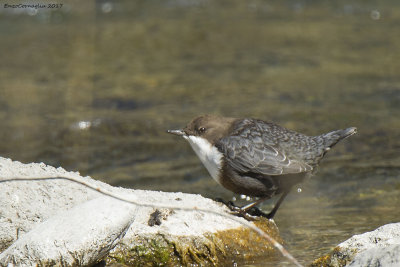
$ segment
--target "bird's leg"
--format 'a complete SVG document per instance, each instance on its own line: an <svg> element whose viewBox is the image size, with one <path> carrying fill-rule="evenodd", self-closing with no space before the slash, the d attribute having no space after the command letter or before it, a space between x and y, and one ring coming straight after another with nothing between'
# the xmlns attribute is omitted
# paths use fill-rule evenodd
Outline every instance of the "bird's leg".
<svg viewBox="0 0 400 267"><path fill-rule="evenodd" d="M241 208L242 211L246 212L255 206L266 200L270 198L269 196L267 197L261 198L254 202L242 207Z"/></svg>
<svg viewBox="0 0 400 267"><path fill-rule="evenodd" d="M227 206L229 209L234 210L238 209L240 207L238 207L231 201L226 201L221 198L217 197L219 198L215 198L214 201L219 202Z"/></svg>
<svg viewBox="0 0 400 267"><path fill-rule="evenodd" d="M255 206L270 198L269 196L267 197L261 198L254 202L242 207L241 208L237 206L231 201L226 202L219 198L215 200L226 205L232 212L232 214L244 217L246 219L252 221L256 220L259 216L265 217L269 219L272 219L282 203L290 191L290 188L289 190L285 190L274 207L271 211L271 212L267 214L263 212Z"/></svg>
<svg viewBox="0 0 400 267"><path fill-rule="evenodd" d="M284 191L282 195L271 211L271 212L267 214L263 213L260 215L269 219L272 219L279 208L281 204L286 197L290 191L290 189L285 191Z"/></svg>
<svg viewBox="0 0 400 267"><path fill-rule="evenodd" d="M248 220L251 221L252 221L256 220L258 215L255 215L247 213L247 210L243 210L243 208L237 206L231 201L224 201L223 199L219 198L215 198L214 201L219 202L223 204L228 207L231 211L231 214L243 217ZM246 207L250 208L249 209L261 202L262 201L258 201L257 202L247 205Z"/></svg>
<svg viewBox="0 0 400 267"><path fill-rule="evenodd" d="M249 220L255 220L256 218L261 216L270 219L272 219L276 213L282 203L290 191L290 188L289 190L285 190L272 210L267 214L263 212L255 206L268 199L269 199L269 197L261 198L255 202L247 205L241 208L231 209L234 213L243 217Z"/></svg>
<svg viewBox="0 0 400 267"><path fill-rule="evenodd" d="M254 220L261 216L266 216L266 214L264 213L257 207L256 206L266 200L270 198L269 196L267 197L261 198L258 200L245 206L244 206L238 210L238 213L243 217L249 220Z"/></svg>
<svg viewBox="0 0 400 267"><path fill-rule="evenodd" d="M243 207L239 207L235 205L234 204L234 203L230 201L226 202L221 200L222 199L218 199L216 200L223 203L232 211L231 213L235 215L243 217L249 221L253 221L257 219L257 217L265 215L262 211L255 207L255 206L269 198L270 197L263 197L265 198L261 198L258 200Z"/></svg>

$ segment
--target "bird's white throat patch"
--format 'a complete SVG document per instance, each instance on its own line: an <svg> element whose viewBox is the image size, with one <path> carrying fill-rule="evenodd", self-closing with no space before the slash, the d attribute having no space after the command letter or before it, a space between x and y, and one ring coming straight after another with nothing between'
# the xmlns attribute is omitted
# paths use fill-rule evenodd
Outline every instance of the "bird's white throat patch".
<svg viewBox="0 0 400 267"><path fill-rule="evenodd" d="M212 177L219 183L220 178L219 177L219 171L221 167L222 161L222 153L218 151L218 149L205 139L201 137L193 136L184 136L188 141L195 152Z"/></svg>

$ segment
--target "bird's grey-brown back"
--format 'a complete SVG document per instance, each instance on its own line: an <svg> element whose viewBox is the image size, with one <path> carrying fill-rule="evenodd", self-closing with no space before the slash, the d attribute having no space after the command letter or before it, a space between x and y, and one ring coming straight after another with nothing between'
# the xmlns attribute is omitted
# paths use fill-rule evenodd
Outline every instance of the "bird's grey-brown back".
<svg viewBox="0 0 400 267"><path fill-rule="evenodd" d="M253 145L268 146L276 150L278 156L279 152L280 152L290 159L301 161L313 167L318 164L321 158L325 155L327 151L341 140L350 136L356 133L356 128L352 127L342 130L338 130L316 136L308 136L285 128L272 122L253 119L244 119L240 120L236 120L229 138L236 136L242 140L248 142L248 145L243 145L244 148L251 144Z"/></svg>

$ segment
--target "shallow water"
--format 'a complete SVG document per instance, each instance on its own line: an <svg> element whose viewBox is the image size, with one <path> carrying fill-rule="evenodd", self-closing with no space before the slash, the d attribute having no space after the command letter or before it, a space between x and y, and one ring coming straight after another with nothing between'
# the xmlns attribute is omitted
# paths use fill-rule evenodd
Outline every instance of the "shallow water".
<svg viewBox="0 0 400 267"><path fill-rule="evenodd" d="M289 128L313 135L351 126L358 126L359 133L341 143L326 156L317 174L301 186L301 193L293 192L284 203L275 219L291 253L305 265L328 252L337 244L355 234L374 229L383 224L399 221L400 187L400 43L400 9L398 1L337 1L333 3L301 1L244 1L170 0L166 1L104 1L88 2L70 1L58 10L41 9L37 12L30 10L0 9L0 122L0 155L24 162L41 162L74 170L112 184L134 188L198 193L208 197L218 196L230 199L233 195L215 184L185 141L166 134L164 130L182 127L194 116L207 113L272 120ZM263 259L257 259L248 266L264 266ZM284 259L278 259L270 265L284 265ZM273 205L270 201L261 208L267 210Z"/></svg>

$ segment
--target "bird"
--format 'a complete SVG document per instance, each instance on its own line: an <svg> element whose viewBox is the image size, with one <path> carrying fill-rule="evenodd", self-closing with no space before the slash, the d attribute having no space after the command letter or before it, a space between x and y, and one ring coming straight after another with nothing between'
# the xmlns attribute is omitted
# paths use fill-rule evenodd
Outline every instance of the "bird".
<svg viewBox="0 0 400 267"><path fill-rule="evenodd" d="M225 117L214 115L201 115L190 121L183 129L166 131L169 133L180 136L187 140L198 157L214 180L225 188L235 193L258 198L255 202L242 207L237 207L231 204L227 206L236 214L246 218L252 208L276 195L281 196L269 214L259 211L256 215L272 219L293 186L300 183L316 172L319 162L330 149L340 141L356 133L358 128L354 127L333 131L315 136L308 136L286 128L273 122L250 118L241 118Z"/></svg>

